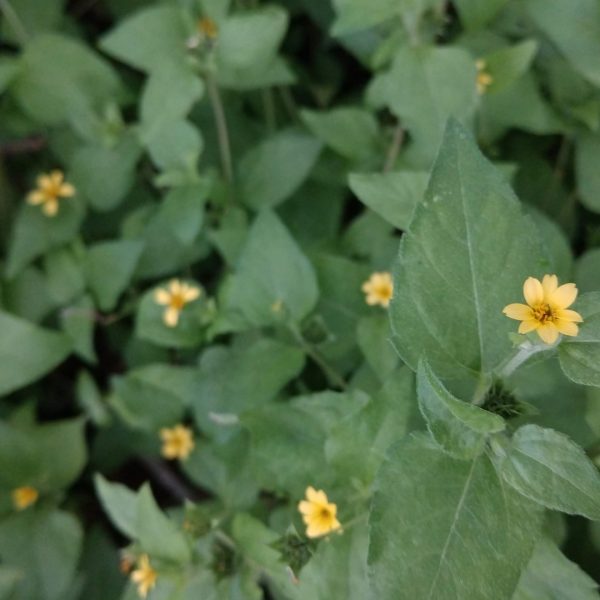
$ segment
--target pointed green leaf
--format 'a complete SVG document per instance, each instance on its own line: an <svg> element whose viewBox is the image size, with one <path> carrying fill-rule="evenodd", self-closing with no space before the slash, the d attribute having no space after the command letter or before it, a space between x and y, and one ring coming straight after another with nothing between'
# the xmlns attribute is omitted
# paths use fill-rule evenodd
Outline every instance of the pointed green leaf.
<svg viewBox="0 0 600 600"><path fill-rule="evenodd" d="M446 389L425 361L420 361L417 374L417 386L419 406L428 426L429 431L444 450L456 458L471 459L477 456L483 452L487 440L490 434L502 431L505 427L505 421L499 416L491 413L477 406L458 400Z"/></svg>
<svg viewBox="0 0 600 600"><path fill-rule="evenodd" d="M484 598L488 600L505 600L511 597L521 573L530 558L541 523L541 511L532 503L504 484L484 454L470 461L456 460L444 453L428 437L414 435L396 446L389 454L378 475L370 519L369 565L372 590L377 600L464 600L468 598Z"/></svg>
<svg viewBox="0 0 600 600"><path fill-rule="evenodd" d="M96 474L94 480L96 492L105 511L116 528L124 535L134 540L137 536L136 520L137 516L137 497L135 493L125 486L121 484L109 482L100 474Z"/></svg>
<svg viewBox="0 0 600 600"><path fill-rule="evenodd" d="M394 282L394 298L391 305L391 319L395 345L401 357L415 370L422 354L440 377L457 377L470 371L491 372L513 349L508 335L515 330L514 324L501 313L504 306L521 298L523 281L530 275L540 276L550 268L532 222L523 215L518 202L503 176L482 156L470 135L455 121L450 121L439 155L435 163L425 201L417 206L407 234L402 238Z"/></svg>

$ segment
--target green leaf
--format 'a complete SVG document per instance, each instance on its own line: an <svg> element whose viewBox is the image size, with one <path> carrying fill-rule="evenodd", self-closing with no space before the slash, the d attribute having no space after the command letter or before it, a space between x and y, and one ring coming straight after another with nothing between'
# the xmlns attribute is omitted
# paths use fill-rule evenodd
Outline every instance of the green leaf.
<svg viewBox="0 0 600 600"><path fill-rule="evenodd" d="M314 136L340 155L350 160L359 162L363 161L376 162L384 153L382 138L377 121L371 112L360 108L346 107L320 112L302 109L300 117Z"/></svg>
<svg viewBox="0 0 600 600"><path fill-rule="evenodd" d="M531 555L541 522L541 511L532 503L504 485L486 456L482 455L470 461L456 460L439 450L429 438L414 435L398 444L389 454L378 475L370 519L369 565L372 590L379 600L426 598L441 600L462 600L466 598L485 598L489 600L504 600L511 597L519 578Z"/></svg>
<svg viewBox="0 0 600 600"><path fill-rule="evenodd" d="M71 340L73 348L73 352L84 360L90 363L95 363L97 359L94 347L94 332L96 320L95 315L95 307L91 297L89 295L85 295L61 310L61 325L63 330Z"/></svg>
<svg viewBox="0 0 600 600"><path fill-rule="evenodd" d="M65 304L73 300L83 292L85 288L85 281L81 269L81 260L78 252L66 247L62 247L49 252L44 256L43 263L46 274L46 281L51 295L55 302L60 305Z"/></svg>
<svg viewBox="0 0 600 600"><path fill-rule="evenodd" d="M154 135L146 140L146 145L152 160L158 168L164 171L178 171L182 173L183 179L186 183L193 178L196 178L195 172L197 163L203 148L203 139L198 128L193 125L188 121L182 120L176 120L162 125L154 131Z"/></svg>
<svg viewBox="0 0 600 600"><path fill-rule="evenodd" d="M135 169L141 154L141 149L136 139L131 134L122 138L116 146L112 147L93 145L85 145L78 148L73 156L71 164L73 180L77 189L93 208L99 211L109 211L118 206L124 199L131 189L135 181Z"/></svg>
<svg viewBox="0 0 600 600"><path fill-rule="evenodd" d="M61 24L65 0L48 0L41 4L35 0L11 0L11 6L16 13L23 29L32 37L55 29ZM7 19L4 19L2 25L2 37L12 42L19 43L20 39Z"/></svg>
<svg viewBox="0 0 600 600"><path fill-rule="evenodd" d="M279 323L282 315L295 322L299 322L311 312L317 302L318 294L317 282L313 268L285 227L274 213L266 211L259 214L251 227L235 273L232 278L227 298L226 308L242 325L263 326Z"/></svg>
<svg viewBox="0 0 600 600"><path fill-rule="evenodd" d="M600 475L594 465L587 457L584 451L566 436L551 429L545 429L535 425L526 425L517 430L510 443L497 450L497 466L504 480L523 495L546 507L571 514L579 514L595 520L600 520Z"/></svg>
<svg viewBox="0 0 600 600"><path fill-rule="evenodd" d="M79 231L84 214L84 206L78 197L62 201L57 215L53 217L47 217L38 206L23 206L19 212L13 225L12 239L10 243L6 268L7 277L12 278L35 259L49 250L63 245L73 240Z"/></svg>
<svg viewBox="0 0 600 600"><path fill-rule="evenodd" d="M182 530L162 512L156 503L148 484L145 484L139 491L137 497L137 517L135 527L139 543L143 550L152 556L177 563L188 563L191 557L190 547Z"/></svg>
<svg viewBox="0 0 600 600"><path fill-rule="evenodd" d="M391 332L389 324L389 319L387 314L373 315L359 319L357 326L357 342L367 362L382 382L386 381L387 377L392 373L399 363L399 359L397 354L391 343Z"/></svg>
<svg viewBox="0 0 600 600"><path fill-rule="evenodd" d="M101 39L100 44L101 49L116 58L134 67L144 71L151 72L156 65L166 60L177 62L184 62L187 53L186 40L191 32L185 13L182 9L170 6L157 5L145 8L124 19L113 29Z"/></svg>
<svg viewBox="0 0 600 600"><path fill-rule="evenodd" d="M425 201L417 206L407 234L402 238L394 281L394 297L390 306L395 345L402 359L415 369L421 355L426 358L434 371L441 377L456 378L471 371L491 372L513 350L509 335L515 327L502 313L502 307L521 298L523 281L529 276L547 272L550 266L539 243L534 226L522 213L518 202L503 176L482 156L472 139L454 120L449 125L432 174Z"/></svg>
<svg viewBox="0 0 600 600"><path fill-rule="evenodd" d="M78 41L56 34L45 34L37 37L27 44L21 59L19 72L11 87L16 99L28 115L42 124L52 126L67 122L75 122L118 98L121 94L121 83L110 66L95 53Z"/></svg>
<svg viewBox="0 0 600 600"><path fill-rule="evenodd" d="M600 175L597 168L598 162L600 159L600 134L589 132L584 132L577 137L576 146L576 161L575 165L578 190L582 203L590 210L600 214Z"/></svg>
<svg viewBox="0 0 600 600"><path fill-rule="evenodd" d="M575 281L580 292L588 292L597 290L600 286L600 248L593 248L583 253L577 260L575 271Z"/></svg>
<svg viewBox="0 0 600 600"><path fill-rule="evenodd" d="M429 177L428 173L401 171L403 172L377 173L350 173L349 178L349 185L353 193L367 206L396 227L403 230L407 230L415 207L424 197Z"/></svg>
<svg viewBox="0 0 600 600"><path fill-rule="evenodd" d="M231 348L215 346L207 350L202 356L200 363L199 378L193 403L194 414L199 427L206 431L214 430L219 415L238 417L240 413L271 401L285 384L300 373L304 365L304 354L302 350L264 337L246 345L234 344ZM269 365L267 370L264 365Z"/></svg>
<svg viewBox="0 0 600 600"><path fill-rule="evenodd" d="M539 46L535 40L527 40L510 47L501 49L484 56L486 70L492 77L492 82L486 90L486 94L495 93L509 86L525 73L531 64Z"/></svg>
<svg viewBox="0 0 600 600"><path fill-rule="evenodd" d="M536 545L533 555L526 569L522 575L512 600L598 600L598 587L594 580L575 564L566 558L553 542L544 537L540 539Z"/></svg>
<svg viewBox="0 0 600 600"><path fill-rule="evenodd" d="M27 575L20 580L17 598L43 600L63 600L74 580L82 546L83 532L77 520L71 514L61 511L50 511L41 509L24 511L10 516L0 523L0 557L4 564L17 568Z"/></svg>
<svg viewBox="0 0 600 600"><path fill-rule="evenodd" d="M502 8L507 4L508 0L456 0L456 6L462 23L467 30L473 30L482 28L493 19Z"/></svg>
<svg viewBox="0 0 600 600"><path fill-rule="evenodd" d="M419 406L428 426L430 432L438 444L447 452L454 457L461 459L473 459L483 452L487 441L490 435L505 430L505 421L499 416L491 413L477 406L458 400L446 389L427 363L421 359L418 366L417 379L417 386Z"/></svg>
<svg viewBox="0 0 600 600"><path fill-rule="evenodd" d="M35 381L53 369L67 357L71 350L71 345L67 337L62 334L38 327L27 321L15 317L7 313L0 311L0 330L2 334L0 338L0 395L4 395Z"/></svg>
<svg viewBox="0 0 600 600"><path fill-rule="evenodd" d="M294 193L308 176L316 161L321 150L321 143L311 136L293 129L288 129L279 132L254 147L241 158L239 172L241 193L245 203L255 210L272 207L282 202Z"/></svg>
<svg viewBox="0 0 600 600"><path fill-rule="evenodd" d="M600 292L590 292L579 297L576 303L575 308L583 318L578 336L569 338L564 337L559 346L559 357L561 367L566 375L573 381L580 384L600 387Z"/></svg>
<svg viewBox="0 0 600 600"><path fill-rule="evenodd" d="M144 247L142 242L130 240L114 240L91 245L88 249L85 261L84 269L87 282L100 310L107 311L114 309L122 293L127 289L135 270Z"/></svg>
<svg viewBox="0 0 600 600"><path fill-rule="evenodd" d="M241 13L231 15L220 24L218 42L216 50L217 77L221 86L231 89L242 90L293 83L294 76L284 63L277 56L277 50L282 41L288 26L288 16L286 11L278 6L271 5L259 9L247 10Z"/></svg>
<svg viewBox="0 0 600 600"><path fill-rule="evenodd" d="M447 119L452 116L466 123L470 120L475 109L477 98L475 85L476 73L474 61L465 50L453 47L416 47L404 46L397 53L390 70L374 77L368 91L368 99L377 106L386 105L398 118L411 135L412 143L407 151L415 165L428 168L442 138ZM410 85L403 84L410 80Z"/></svg>
<svg viewBox="0 0 600 600"><path fill-rule="evenodd" d="M542 0L526 0L523 4L529 15L535 23L552 41L570 62L572 67L596 86L600 85L600 67L594 57L600 54L600 7L595 0L555 0L550 4Z"/></svg>
<svg viewBox="0 0 600 600"><path fill-rule="evenodd" d="M373 0L367 4L359 0L332 0L337 16L331 31L332 35L339 36L368 28L388 20L400 14L402 3L397 0Z"/></svg>
<svg viewBox="0 0 600 600"><path fill-rule="evenodd" d="M137 519L137 495L124 485L116 483L112 483L107 480L100 474L95 474L94 481L96 492L105 511L114 525L122 534L131 539L136 539L137 535L136 521Z"/></svg>

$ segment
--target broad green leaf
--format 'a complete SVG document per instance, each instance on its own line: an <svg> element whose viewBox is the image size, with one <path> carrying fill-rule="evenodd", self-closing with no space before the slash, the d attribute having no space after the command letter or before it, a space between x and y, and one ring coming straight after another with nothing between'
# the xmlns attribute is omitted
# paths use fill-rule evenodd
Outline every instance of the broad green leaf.
<svg viewBox="0 0 600 600"><path fill-rule="evenodd" d="M10 600L16 598L15 590L19 582L24 576L23 572L18 567L0 566L0 600Z"/></svg>
<svg viewBox="0 0 600 600"><path fill-rule="evenodd" d="M121 93L121 83L108 63L80 42L57 34L45 34L37 37L26 45L18 75L12 82L11 88L17 100L27 114L42 124L51 126L67 122L74 122L119 97Z"/></svg>
<svg viewBox="0 0 600 600"><path fill-rule="evenodd" d="M35 381L53 369L67 357L71 350L71 345L67 337L62 334L42 328L4 312L0 311L0 329L2 333L0 337L0 395L4 395Z"/></svg>
<svg viewBox="0 0 600 600"><path fill-rule="evenodd" d="M360 30L368 28L391 19L395 16L399 16L402 3L397 0L373 0L367 4L359 0L333 0L333 5L335 9L337 17L332 28L332 34L335 36L345 35Z"/></svg>
<svg viewBox="0 0 600 600"><path fill-rule="evenodd" d="M96 383L90 374L86 370L81 370L77 378L76 387L76 394L78 403L83 413L98 427L104 427L109 425L112 419L104 399Z"/></svg>
<svg viewBox="0 0 600 600"><path fill-rule="evenodd" d="M552 41L570 62L572 67L596 86L600 85L600 67L594 57L600 53L600 7L595 0L555 0L550 3L540 0L525 0L524 5L528 13L537 25Z"/></svg>
<svg viewBox="0 0 600 600"><path fill-rule="evenodd" d="M560 364L565 374L573 381L580 384L600 387L600 292L590 292L580 297L574 307L580 313L583 318L578 336L563 339L559 347L559 354Z"/></svg>
<svg viewBox="0 0 600 600"><path fill-rule="evenodd" d="M410 222L415 206L423 200L429 177L428 173L420 172L401 171L382 174L378 173L351 173L349 177L349 185L353 193L368 207L399 229L406 230Z"/></svg>
<svg viewBox="0 0 600 600"><path fill-rule="evenodd" d="M27 575L20 580L15 600L63 600L75 577L83 540L83 532L79 523L71 514L58 510L50 511L46 509L30 510L10 515L0 523L0 557L5 565L18 568Z"/></svg>
<svg viewBox="0 0 600 600"><path fill-rule="evenodd" d="M241 193L245 203L255 210L272 207L282 202L294 193L308 176L316 161L321 150L321 143L314 137L293 129L288 129L279 132L254 147L243 156L240 162L239 173Z"/></svg>
<svg viewBox="0 0 600 600"><path fill-rule="evenodd" d="M65 0L50 0L40 3L36 0L11 0L10 5L17 15L22 28L27 32L29 36L35 36L56 29L61 23L65 2ZM19 43L20 39L7 19L3 19L2 26L2 37L12 42Z"/></svg>
<svg viewBox="0 0 600 600"><path fill-rule="evenodd" d="M12 278L39 256L52 249L63 245L73 240L79 231L84 214L84 208L80 198L62 200L57 215L50 218L43 214L39 207L26 205L21 208L13 224L13 230L9 248L6 270L6 276Z"/></svg>
<svg viewBox="0 0 600 600"><path fill-rule="evenodd" d="M164 124L156 129L153 136L146 139L146 146L151 157L156 166L163 171L171 170L182 173L182 178L186 183L196 178L196 166L203 148L203 139L198 128L185 120L177 120Z"/></svg>
<svg viewBox="0 0 600 600"><path fill-rule="evenodd" d="M387 378L397 366L399 362L398 356L391 342L391 332L389 322L388 314L381 314L361 318L358 322L357 327L357 342L368 364L378 376L381 381L385 382Z"/></svg>
<svg viewBox="0 0 600 600"><path fill-rule="evenodd" d="M202 96L204 89L203 83L198 74L193 71L190 65L182 62L165 60L153 68L142 94L140 102L140 110L142 133L143 139L148 140L154 138L159 131L164 131L166 126L187 116L192 107Z"/></svg>
<svg viewBox="0 0 600 600"><path fill-rule="evenodd" d="M95 363L97 359L94 347L94 332L96 320L96 316L94 303L92 299L89 295L84 295L74 302L62 309L60 317L62 329L70 339L73 347L73 352L81 358L89 363Z"/></svg>
<svg viewBox="0 0 600 600"><path fill-rule="evenodd" d="M482 28L493 19L502 8L507 4L508 0L456 0L456 5L461 21L467 30L473 30Z"/></svg>
<svg viewBox="0 0 600 600"><path fill-rule="evenodd" d="M116 528L124 535L131 539L136 539L137 535L136 521L137 519L137 497L135 493L128 488L121 484L108 482L101 474L95 474L94 481L96 492L105 511Z"/></svg>
<svg viewBox="0 0 600 600"><path fill-rule="evenodd" d="M114 240L91 245L88 249L85 261L84 269L87 282L100 310L107 311L114 309L121 295L128 287L143 250L143 243L131 240Z"/></svg>
<svg viewBox="0 0 600 600"><path fill-rule="evenodd" d="M80 252L76 249L66 247L62 247L49 252L44 256L43 263L49 292L56 303L62 305L75 299L85 290L85 281L82 274Z"/></svg>
<svg viewBox="0 0 600 600"><path fill-rule="evenodd" d="M512 600L598 600L598 586L595 581L575 564L566 558L555 544L544 536L537 543L532 557L526 569L522 575Z"/></svg>
<svg viewBox="0 0 600 600"><path fill-rule="evenodd" d="M575 271L575 281L580 292L598 291L600 287L600 248L593 248L583 253L577 260Z"/></svg>
<svg viewBox="0 0 600 600"><path fill-rule="evenodd" d="M488 438L491 434L504 430L506 422L499 416L491 413L477 406L458 400L448 391L426 362L422 360L419 363L417 375L417 386L419 406L428 426L430 432L438 444L447 452L454 457L467 460L473 459L483 452Z"/></svg>
<svg viewBox="0 0 600 600"><path fill-rule="evenodd" d="M4 57L0 57L0 94L6 90L19 71L19 61L15 59L3 56Z"/></svg>
<svg viewBox="0 0 600 600"><path fill-rule="evenodd" d="M489 94L497 92L509 86L527 71L537 51L538 45L535 40L528 40L513 46L501 49L484 56L486 70L491 76L493 80L485 93Z"/></svg>
<svg viewBox="0 0 600 600"><path fill-rule="evenodd" d="M101 39L100 44L101 49L116 58L134 67L150 73L156 66L166 59L175 62L183 62L187 54L186 41L193 30L189 25L184 10L174 6L155 5L146 7L121 21L107 34Z"/></svg>
<svg viewBox="0 0 600 600"><path fill-rule="evenodd" d="M76 151L71 162L73 181L78 191L90 204L95 210L102 211L112 210L120 204L131 189L135 181L135 169L141 154L141 149L136 139L131 134L122 138L116 146L112 147L93 145L80 146Z"/></svg>
<svg viewBox="0 0 600 600"><path fill-rule="evenodd" d="M321 112L306 110L301 111L301 118L313 135L337 153L346 158L353 161L366 161L377 164L384 154L382 142L382 137L377 121L371 112L360 108L344 107Z"/></svg>
<svg viewBox="0 0 600 600"><path fill-rule="evenodd" d="M475 110L477 97L475 85L476 75L475 62L465 50L453 47L414 47L405 46L398 51L390 70L374 78L368 90L368 98L376 106L386 105L397 117L410 134L412 142L407 150L410 154L411 162L420 167L429 168L442 137L448 117L454 117L468 124Z"/></svg>
<svg viewBox="0 0 600 600"><path fill-rule="evenodd" d="M577 137L576 148L576 173L578 190L582 203L590 210L597 213L600 213L600 175L597 168L598 162L600 159L600 134L591 132L586 132L581 134Z"/></svg>
<svg viewBox="0 0 600 600"><path fill-rule="evenodd" d="M219 415L232 417L237 417L240 413L273 400L277 394L285 384L300 373L304 365L304 354L302 350L264 337L246 345L236 343L231 347L215 346L208 349L201 357L198 382L193 401L193 407L197 423L204 431L214 429L219 421Z"/></svg>
<svg viewBox="0 0 600 600"><path fill-rule="evenodd" d="M228 292L226 308L243 325L261 326L272 325L281 321L282 317L298 322L308 315L314 307L318 298L317 282L313 268L280 220L271 212L262 212L256 218L249 232L247 241L241 255Z"/></svg>
<svg viewBox="0 0 600 600"><path fill-rule="evenodd" d="M277 56L277 50L282 41L288 26L288 16L286 11L278 6L271 5L258 9L249 10L231 15L220 24L218 44L216 50L217 78L222 86L231 89L242 90L293 83L294 75Z"/></svg>
<svg viewBox="0 0 600 600"><path fill-rule="evenodd" d="M532 503L504 484L485 455L466 461L453 459L435 446L429 438L415 435L398 444L391 452L379 472L371 511L369 558L371 587L377 600L395 600L421 598L441 600L463 600L467 598L485 598L489 600L504 600L512 596L521 573L530 558L541 523L541 511Z"/></svg>
<svg viewBox="0 0 600 600"><path fill-rule="evenodd" d="M424 356L440 378L455 378L470 371L490 372L513 350L509 336L515 326L501 313L504 306L521 298L523 281L530 275L541 275L551 267L537 238L533 224L523 215L518 202L503 176L482 156L469 134L453 120L449 125L432 174L425 201L417 206L407 234L402 238L394 281L394 297L391 304L391 319L395 345L401 357L415 370L420 357Z"/></svg>
<svg viewBox="0 0 600 600"><path fill-rule="evenodd" d="M135 527L139 543L143 550L152 556L177 563L185 563L189 561L191 556L190 547L182 530L160 510L152 494L149 485L145 484L139 491L137 497L137 516Z"/></svg>
<svg viewBox="0 0 600 600"><path fill-rule="evenodd" d="M503 446L503 450L497 450L497 466L502 476L508 484L525 496L546 507L571 514L579 514L595 520L600 520L600 474L583 450L566 436L551 429L545 429L535 425L526 425L517 430L509 444Z"/></svg>

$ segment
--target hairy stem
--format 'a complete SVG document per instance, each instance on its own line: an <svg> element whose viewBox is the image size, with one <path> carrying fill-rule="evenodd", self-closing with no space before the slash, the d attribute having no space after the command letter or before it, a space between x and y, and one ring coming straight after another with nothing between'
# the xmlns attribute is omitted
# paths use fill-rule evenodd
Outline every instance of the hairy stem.
<svg viewBox="0 0 600 600"><path fill-rule="evenodd" d="M392 140L388 150L383 168L384 173L391 171L395 164L402 146L404 138L404 129L399 122L394 129Z"/></svg>
<svg viewBox="0 0 600 600"><path fill-rule="evenodd" d="M230 142L227 123L222 101L218 86L213 73L209 71L205 76L206 85L214 116L216 125L221 162L223 174L227 182L231 184L233 181L233 167Z"/></svg>

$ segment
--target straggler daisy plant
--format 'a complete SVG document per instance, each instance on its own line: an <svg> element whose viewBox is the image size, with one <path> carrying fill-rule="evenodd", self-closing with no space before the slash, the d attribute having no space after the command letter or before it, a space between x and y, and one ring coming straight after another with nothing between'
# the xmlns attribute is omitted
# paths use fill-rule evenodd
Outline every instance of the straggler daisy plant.
<svg viewBox="0 0 600 600"><path fill-rule="evenodd" d="M542 282L530 276L525 282L523 288L523 294L527 304L516 303L507 305L503 310L504 314L510 318L521 321L518 332L524 334L535 331L546 344L554 344L561 333L568 336L577 336L579 331L576 323L583 322L582 317L577 311L567 309L576 299L578 291L574 283L569 283L559 286L557 275L544 275Z"/></svg>
<svg viewBox="0 0 600 600"><path fill-rule="evenodd" d="M489 86L493 83L493 79L487 70L487 66L484 60L481 59L476 61L477 74L476 81L476 86L478 94L480 95L484 94Z"/></svg>
<svg viewBox="0 0 600 600"><path fill-rule="evenodd" d="M299 501L298 509L306 526L306 535L310 538L316 538L341 528L341 524L336 517L337 512L337 508L336 504L329 502L327 496L323 490L316 490L310 485L305 492L306 500Z"/></svg>
<svg viewBox="0 0 600 600"><path fill-rule="evenodd" d="M163 443L161 451L162 456L170 460L175 459L184 460L188 458L194 447L193 433L191 429L180 424L170 428L164 428L160 430L160 436Z"/></svg>
<svg viewBox="0 0 600 600"><path fill-rule="evenodd" d="M385 308L388 307L393 295L393 282L391 274L388 272L374 272L371 276L362 286L362 290L366 296L366 303L370 305L380 305Z"/></svg>
<svg viewBox="0 0 600 600"><path fill-rule="evenodd" d="M37 490L30 486L23 486L13 490L11 494L13 505L17 510L23 510L34 504L38 500L39 494Z"/></svg>
<svg viewBox="0 0 600 600"><path fill-rule="evenodd" d="M142 598L146 598L150 590L156 585L157 575L156 571L151 567L148 555L144 554L139 557L137 568L130 575L131 579L137 586L138 595Z"/></svg>
<svg viewBox="0 0 600 600"><path fill-rule="evenodd" d="M50 217L55 216L58 212L60 199L73 197L76 191L73 185L65 181L63 173L57 169L47 174L40 175L37 179L37 188L29 193L27 197L27 202L32 205L40 205L44 214Z"/></svg>
<svg viewBox="0 0 600 600"><path fill-rule="evenodd" d="M166 306L163 316L163 321L166 326L171 327L176 327L179 321L180 315L186 304L190 303L198 299L201 294L200 288L175 279L170 281L166 289L162 288L157 289L154 294L155 302L160 305Z"/></svg>

